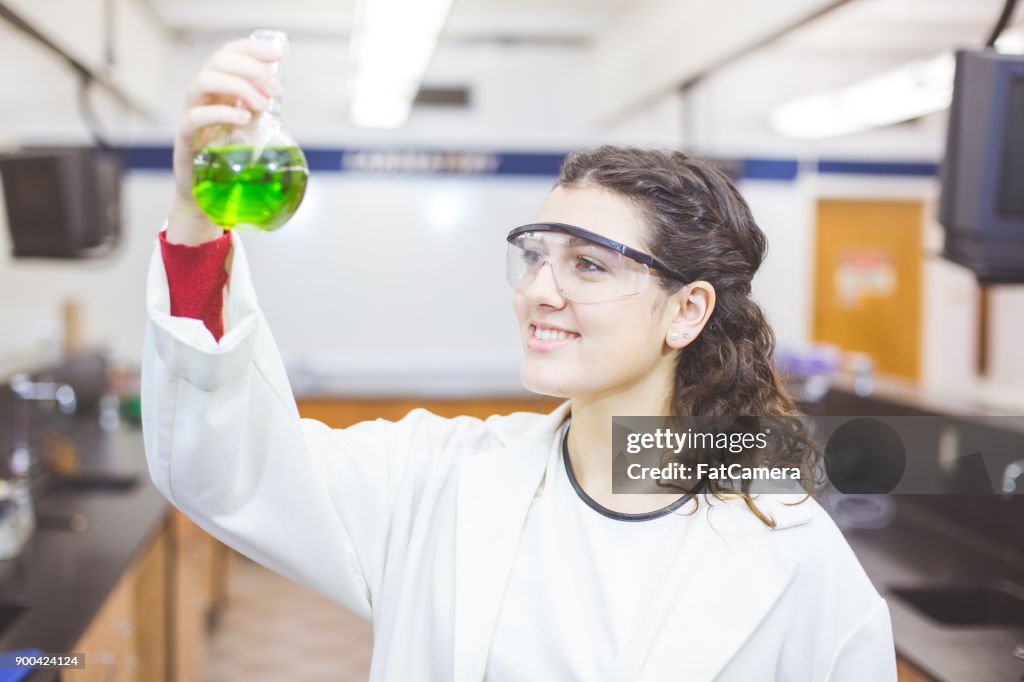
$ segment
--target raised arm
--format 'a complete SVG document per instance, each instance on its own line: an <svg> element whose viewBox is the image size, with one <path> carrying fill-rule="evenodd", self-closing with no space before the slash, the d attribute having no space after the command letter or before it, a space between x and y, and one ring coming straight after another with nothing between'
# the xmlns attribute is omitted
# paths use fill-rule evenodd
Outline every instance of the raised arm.
<svg viewBox="0 0 1024 682"><path fill-rule="evenodd" d="M300 418L278 349L257 302L239 235L231 233L233 257L226 304L227 330L217 342L201 320L171 315L167 273L158 243L153 248L147 286L148 317L142 365L142 411L146 454L151 478L165 496L206 531L249 557L369 618L388 563L403 552L387 544L401 541L401 531L416 520L415 500L429 476L446 476L458 454L494 446L486 423L466 416L448 420L418 408L396 423L380 419L334 430L317 421ZM406 511L396 520L396 507Z"/></svg>
<svg viewBox="0 0 1024 682"><path fill-rule="evenodd" d="M409 461L430 462L438 452L430 431L448 429L448 421L418 409L399 422L373 421L338 430L299 416L280 355L256 299L239 235L225 232L202 216L191 196L191 162L208 126L246 122L250 113L231 104L240 99L254 110L266 101L258 86L273 92L273 81L266 81L265 61L274 57L271 47L248 40L222 47L206 64L190 88L183 122L175 141L176 190L166 229L154 243L147 282L147 324L142 367L142 413L147 462L152 480L168 499L213 536L272 569L331 598L368 618L385 567L387 533L400 487L408 484Z"/></svg>
<svg viewBox="0 0 1024 682"><path fill-rule="evenodd" d="M216 342L200 320L171 315L170 293L159 247L154 248L147 287L148 318L142 365L143 426L148 467L154 483L172 503L214 536L260 563L324 594L368 618L371 596L365 579L372 557L357 557L355 543L336 507L336 494L349 494L343 483L359 474L343 472L354 455L362 458L367 479L361 487L386 480L389 460L383 453L388 437L383 433L356 443L348 437L349 447L334 449L324 426L302 426L275 344L255 300L240 243L235 244L236 253L227 308L233 313L229 332ZM374 511L387 496L376 491L360 498L367 512Z"/></svg>

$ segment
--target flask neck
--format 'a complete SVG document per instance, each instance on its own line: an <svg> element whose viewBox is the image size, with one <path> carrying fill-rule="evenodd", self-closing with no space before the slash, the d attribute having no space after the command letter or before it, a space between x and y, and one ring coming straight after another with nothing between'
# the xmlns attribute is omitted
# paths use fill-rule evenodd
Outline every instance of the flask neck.
<svg viewBox="0 0 1024 682"><path fill-rule="evenodd" d="M280 134L284 130L280 108L280 99L275 99L243 128L245 137L255 140L267 140Z"/></svg>
<svg viewBox="0 0 1024 682"><path fill-rule="evenodd" d="M282 105L280 96L269 98L265 108L260 113L258 119L263 119L267 120L280 121L281 117L281 109Z"/></svg>
<svg viewBox="0 0 1024 682"><path fill-rule="evenodd" d="M279 81L283 81L283 68L284 62L287 57L290 44L290 39L287 33L278 30L268 29L255 29L250 35L250 39L274 45L281 51L281 58L269 64L270 71ZM268 103L259 118L270 117L279 121L281 114L281 95L269 98Z"/></svg>

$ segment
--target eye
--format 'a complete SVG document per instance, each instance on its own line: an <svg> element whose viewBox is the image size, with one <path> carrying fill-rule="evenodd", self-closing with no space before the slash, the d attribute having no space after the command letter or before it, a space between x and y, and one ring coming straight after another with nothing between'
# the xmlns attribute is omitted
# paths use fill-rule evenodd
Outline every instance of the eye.
<svg viewBox="0 0 1024 682"><path fill-rule="evenodd" d="M535 265L539 263L543 260L543 256L539 251L528 249L523 250L522 258L523 262L529 265Z"/></svg>
<svg viewBox="0 0 1024 682"><path fill-rule="evenodd" d="M608 271L601 264L594 260L585 256L577 256L576 263L578 270L589 273L602 273Z"/></svg>

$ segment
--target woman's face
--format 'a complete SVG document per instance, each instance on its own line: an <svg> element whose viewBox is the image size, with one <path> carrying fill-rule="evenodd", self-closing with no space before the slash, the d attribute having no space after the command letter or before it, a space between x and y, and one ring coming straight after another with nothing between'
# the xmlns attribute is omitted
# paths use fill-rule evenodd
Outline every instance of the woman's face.
<svg viewBox="0 0 1024 682"><path fill-rule="evenodd" d="M518 319L525 352L521 375L522 384L531 392L565 398L598 398L629 392L653 381L663 383L675 368L672 358L675 349L665 344L676 311L666 304L670 299L659 287L652 272L643 293L600 303L577 303L565 299L555 284L551 267L543 267L525 293L514 293L513 306ZM556 187L542 206L537 222L559 222L581 227L641 251L646 250L640 239L645 226L636 211L625 199L601 187L592 185L572 188ZM570 332L564 341L539 340L534 334L538 326Z"/></svg>

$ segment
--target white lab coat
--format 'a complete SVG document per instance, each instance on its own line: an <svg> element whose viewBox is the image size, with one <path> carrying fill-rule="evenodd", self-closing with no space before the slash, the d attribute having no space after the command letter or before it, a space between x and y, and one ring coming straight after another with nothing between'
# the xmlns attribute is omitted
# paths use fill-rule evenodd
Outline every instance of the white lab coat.
<svg viewBox="0 0 1024 682"><path fill-rule="evenodd" d="M165 496L209 533L251 558L371 620L375 637L370 680L396 682L427 680L467 682L482 680L490 643L526 514L540 483L556 430L568 414L569 402L548 415L520 413L481 420L469 417L443 418L418 408L396 423L377 419L339 430L299 416L281 358L256 299L241 241L233 234L234 254L227 306L227 332L218 344L199 320L170 317L168 287L158 246L153 251L147 290L148 320L143 360L142 405L146 453L152 479ZM863 572L841 534L815 501L785 507L779 496L763 496L761 507L779 521L776 530L769 529L740 502L702 498L693 539L694 580L685 594L668 595L628 647L607 680L675 680L883 682L897 679L888 608Z"/></svg>

